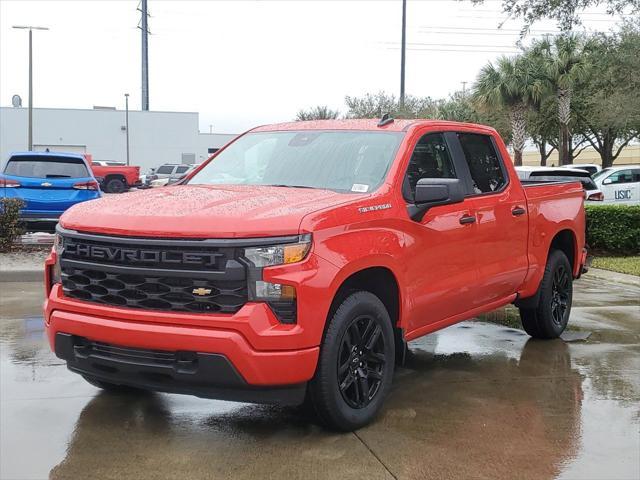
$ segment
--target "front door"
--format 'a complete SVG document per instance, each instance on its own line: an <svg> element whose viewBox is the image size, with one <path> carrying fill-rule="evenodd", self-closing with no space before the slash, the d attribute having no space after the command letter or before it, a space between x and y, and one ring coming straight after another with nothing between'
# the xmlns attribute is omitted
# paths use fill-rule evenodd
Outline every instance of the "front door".
<svg viewBox="0 0 640 480"><path fill-rule="evenodd" d="M601 189L604 195L604 203L616 203L633 205L634 204L640 204L640 168L630 168L627 169L615 171L603 180Z"/></svg>

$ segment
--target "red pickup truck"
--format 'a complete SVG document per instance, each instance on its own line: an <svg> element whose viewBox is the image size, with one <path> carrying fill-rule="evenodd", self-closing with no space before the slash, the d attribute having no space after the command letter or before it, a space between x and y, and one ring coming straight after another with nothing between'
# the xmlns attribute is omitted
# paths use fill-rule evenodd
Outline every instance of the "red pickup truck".
<svg viewBox="0 0 640 480"><path fill-rule="evenodd" d="M92 161L89 156L88 160L90 163L92 171L101 184L103 189L107 193L121 193L132 187L140 185L140 166L129 166L119 162L99 161Z"/></svg>
<svg viewBox="0 0 640 480"><path fill-rule="evenodd" d="M557 338L567 325L572 301L572 281L581 275L586 262L584 196L580 182L520 184L504 144L494 129L477 125L425 120L395 120L385 117L381 120L340 120L291 123L258 127L237 138L176 186L109 197L72 207L61 218L53 251L46 263L45 323L52 349L72 370L103 389L135 388L251 402L295 404L308 399L327 426L348 432L372 421L390 390L395 363L403 361L408 341L513 302L519 307L524 328L533 338Z"/></svg>

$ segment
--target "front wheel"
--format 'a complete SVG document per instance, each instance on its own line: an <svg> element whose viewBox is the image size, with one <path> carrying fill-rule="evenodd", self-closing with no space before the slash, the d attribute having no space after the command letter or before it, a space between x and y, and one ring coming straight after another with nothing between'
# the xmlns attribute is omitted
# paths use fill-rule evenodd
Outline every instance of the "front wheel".
<svg viewBox="0 0 640 480"><path fill-rule="evenodd" d="M520 314L524 330L532 337L543 339L558 338L567 326L572 304L572 268L564 252L555 250L550 253L538 293L538 304L530 308L520 308Z"/></svg>
<svg viewBox="0 0 640 480"><path fill-rule="evenodd" d="M369 292L361 291L352 294L344 300L330 320L321 348L316 373L309 387L310 399L320 419L330 428L342 431L351 431L366 425L377 415L391 386L394 368L395 351L394 336L390 317L384 305L379 298Z"/></svg>

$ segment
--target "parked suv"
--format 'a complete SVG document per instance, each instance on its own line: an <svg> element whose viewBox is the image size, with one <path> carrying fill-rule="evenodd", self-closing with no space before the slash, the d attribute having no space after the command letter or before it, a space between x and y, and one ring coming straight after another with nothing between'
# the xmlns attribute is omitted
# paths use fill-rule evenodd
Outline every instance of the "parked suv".
<svg viewBox="0 0 640 480"><path fill-rule="evenodd" d="M99 185L84 157L78 154L71 153L37 152L19 152L11 155L0 177L0 198L20 198L25 204L20 213L20 218L29 231L53 231L61 214L70 207L79 203L99 198L101 194Z"/></svg>
<svg viewBox="0 0 640 480"><path fill-rule="evenodd" d="M376 416L391 388L395 364L405 358L406 342L513 302L519 307L524 328L533 338L557 338L567 326L571 308L573 279L580 276L586 261L584 195L580 182L520 183L504 144L494 128L442 121L384 119L377 120L333 120L261 126L238 137L174 188L139 191L75 207L62 217L54 249L46 262L45 324L51 347L71 370L103 389L137 388L251 402L296 404L308 399L327 426L346 431L364 426Z"/></svg>
<svg viewBox="0 0 640 480"><path fill-rule="evenodd" d="M190 169L191 165L187 164L164 164L162 165L145 176L145 185L150 186L164 186L169 182L169 178L173 176L173 177L186 174Z"/></svg>

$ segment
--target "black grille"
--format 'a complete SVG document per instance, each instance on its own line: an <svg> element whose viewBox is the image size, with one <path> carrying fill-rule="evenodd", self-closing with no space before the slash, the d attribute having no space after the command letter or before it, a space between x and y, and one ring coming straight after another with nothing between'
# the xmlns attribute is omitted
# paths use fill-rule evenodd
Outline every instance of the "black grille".
<svg viewBox="0 0 640 480"><path fill-rule="evenodd" d="M129 362L137 362L143 364L162 366L172 366L176 364L177 357L175 352L140 349L117 346L99 342L93 342L78 336L74 346L77 354L84 356L92 355L115 360L119 360ZM182 357L188 356L190 352L183 352ZM190 356L194 357L195 353Z"/></svg>
<svg viewBox="0 0 640 480"><path fill-rule="evenodd" d="M60 261L63 291L66 296L86 301L128 308L167 311L203 313L236 313L248 300L248 294L245 267L238 259L241 249L231 246L213 246L204 242L189 240L128 239L76 233L71 236L63 235L64 245Z"/></svg>
<svg viewBox="0 0 640 480"><path fill-rule="evenodd" d="M247 292L246 281L220 281L216 282L200 278L124 274L112 273L92 269L70 268L62 266L62 282L65 295L82 300L117 306L152 310L175 311L184 311L200 313L235 313L247 302Z"/></svg>

